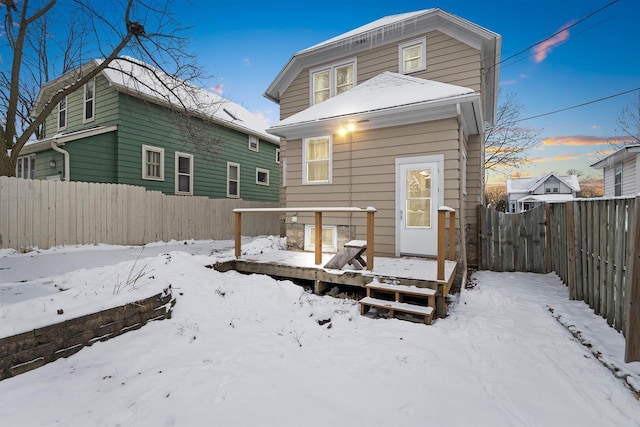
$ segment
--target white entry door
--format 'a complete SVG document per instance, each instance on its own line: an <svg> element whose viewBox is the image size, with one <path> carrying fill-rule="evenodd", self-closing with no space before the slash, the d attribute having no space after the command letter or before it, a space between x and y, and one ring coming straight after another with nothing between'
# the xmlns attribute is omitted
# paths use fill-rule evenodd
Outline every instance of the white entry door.
<svg viewBox="0 0 640 427"><path fill-rule="evenodd" d="M439 173L439 162L424 162L408 163L404 161L396 166L396 187L398 191L396 195L397 219L396 252L400 255L416 255L437 256L437 208L441 205L439 187L440 180Z"/></svg>

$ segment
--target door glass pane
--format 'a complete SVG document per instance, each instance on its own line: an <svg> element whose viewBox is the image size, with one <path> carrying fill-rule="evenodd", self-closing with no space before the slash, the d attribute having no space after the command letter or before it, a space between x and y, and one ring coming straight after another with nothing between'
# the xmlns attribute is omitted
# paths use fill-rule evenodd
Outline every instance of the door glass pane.
<svg viewBox="0 0 640 427"><path fill-rule="evenodd" d="M431 181L432 173L431 169L414 169L406 171L406 227L419 227L426 228L431 227Z"/></svg>

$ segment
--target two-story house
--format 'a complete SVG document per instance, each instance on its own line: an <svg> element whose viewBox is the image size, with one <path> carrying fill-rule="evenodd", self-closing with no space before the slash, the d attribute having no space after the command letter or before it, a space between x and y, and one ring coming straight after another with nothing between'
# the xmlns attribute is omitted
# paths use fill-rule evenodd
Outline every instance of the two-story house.
<svg viewBox="0 0 640 427"><path fill-rule="evenodd" d="M604 197L627 196L636 196L640 191L640 144L631 144L623 147L601 160L590 166L596 169L602 169L604 180Z"/></svg>
<svg viewBox="0 0 640 427"><path fill-rule="evenodd" d="M372 206L377 209L375 228L375 253L387 256L411 255L434 256L437 251L437 209L444 204L457 210L458 259L475 261L476 206L483 202L484 124L493 122L496 108L501 36L438 8L385 17L294 54L266 90L265 96L280 105L280 121L267 131L281 138L282 177L281 202L288 207ZM326 250L334 250L348 239L364 239L366 234L364 218L347 214L326 215L323 221L323 242ZM313 217L300 213L286 216L285 225L290 246L310 249L313 238Z"/></svg>
<svg viewBox="0 0 640 427"><path fill-rule="evenodd" d="M267 124L241 106L205 90L175 79L132 58L121 58L116 60L83 87L62 100L44 124L44 138L24 147L18 160L16 176L35 179L51 179L136 185L168 194L189 195L277 202L279 197L279 139L265 132ZM77 69L50 82L41 89L37 105L41 106L80 72L86 72L99 64L96 59Z"/></svg>
<svg viewBox="0 0 640 427"><path fill-rule="evenodd" d="M507 179L506 185L507 189L508 213L519 213L524 212L546 203L563 202L569 201L577 197L580 187L577 175L559 176L554 173L550 173L541 177L527 178L519 178Z"/></svg>

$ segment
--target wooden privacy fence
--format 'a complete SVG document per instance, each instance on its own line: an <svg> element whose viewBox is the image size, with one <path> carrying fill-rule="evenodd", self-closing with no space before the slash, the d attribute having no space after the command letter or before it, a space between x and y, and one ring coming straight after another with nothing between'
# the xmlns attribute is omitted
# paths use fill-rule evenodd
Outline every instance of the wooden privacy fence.
<svg viewBox="0 0 640 427"><path fill-rule="evenodd" d="M624 334L626 339L625 358L627 362L640 360L640 251L640 197L588 200L583 199L570 202L547 204L521 214L505 214L479 206L481 262L480 268L495 271L555 272L569 288L570 298L584 301L613 327Z"/></svg>
<svg viewBox="0 0 640 427"><path fill-rule="evenodd" d="M23 252L35 247L42 248L64 245L105 243L122 245L143 244L158 241L193 239L232 239L234 235L234 208L278 207L278 203L256 202L233 199L210 199L206 197L172 196L130 185L74 182L61 182L0 177L0 248L12 248ZM243 225L244 235L280 235L278 214L266 213L252 218Z"/></svg>
<svg viewBox="0 0 640 427"><path fill-rule="evenodd" d="M545 261L546 254L545 235L545 211L543 206L518 214L507 214L491 209L479 206L478 211L480 262L480 269L495 271L517 271L541 273L547 273L547 268Z"/></svg>

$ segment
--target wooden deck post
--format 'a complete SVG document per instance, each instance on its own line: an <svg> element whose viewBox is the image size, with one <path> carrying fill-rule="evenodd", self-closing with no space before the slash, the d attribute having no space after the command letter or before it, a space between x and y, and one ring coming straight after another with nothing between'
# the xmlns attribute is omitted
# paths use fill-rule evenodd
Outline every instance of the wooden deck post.
<svg viewBox="0 0 640 427"><path fill-rule="evenodd" d="M630 363L636 361L640 361L640 252L638 249L640 246L640 196L635 197L634 217L629 219L629 223L632 227L633 233L629 236L632 240L631 248L633 248L630 257L630 270L628 285L629 298L628 299L627 312L625 356L625 362Z"/></svg>
<svg viewBox="0 0 640 427"><path fill-rule="evenodd" d="M366 264L367 262L366 269L372 271L374 267L374 216L375 212L367 212L367 235Z"/></svg>
<svg viewBox="0 0 640 427"><path fill-rule="evenodd" d="M322 212L317 211L315 214L315 264L318 265L322 263Z"/></svg>
<svg viewBox="0 0 640 427"><path fill-rule="evenodd" d="M437 233L438 237L437 262L437 280L444 280L445 242L445 210L438 210L438 231Z"/></svg>
<svg viewBox="0 0 640 427"><path fill-rule="evenodd" d="M235 255L236 259L239 259L241 255L241 212L234 212L235 220Z"/></svg>
<svg viewBox="0 0 640 427"><path fill-rule="evenodd" d="M455 211L450 211L449 214L449 253L448 260L455 260L455 250L456 244L455 246L456 241L455 234L455 221L456 215Z"/></svg>

